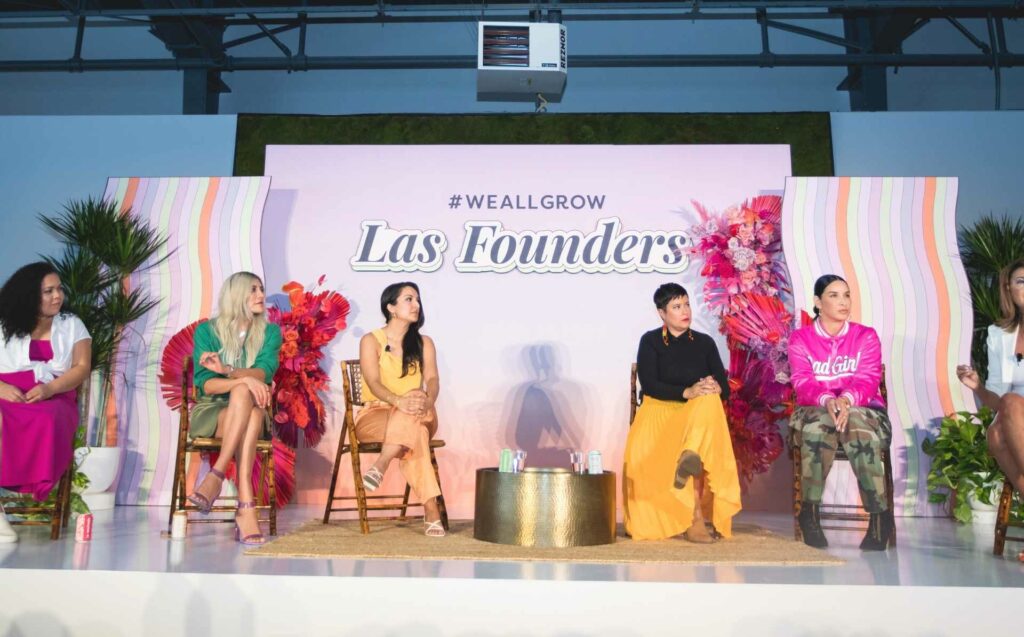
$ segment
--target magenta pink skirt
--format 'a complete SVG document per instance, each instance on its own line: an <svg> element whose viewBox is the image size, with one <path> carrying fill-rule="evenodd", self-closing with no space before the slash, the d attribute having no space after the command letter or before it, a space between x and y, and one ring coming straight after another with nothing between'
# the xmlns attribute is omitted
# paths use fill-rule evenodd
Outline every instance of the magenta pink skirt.
<svg viewBox="0 0 1024 637"><path fill-rule="evenodd" d="M76 392L72 390L36 404L14 403L0 399L0 476L0 487L13 491L31 494L37 500L45 500L51 490L58 482L72 460L74 435L78 421ZM0 381L13 385L26 392L37 384L32 371L0 374Z"/></svg>

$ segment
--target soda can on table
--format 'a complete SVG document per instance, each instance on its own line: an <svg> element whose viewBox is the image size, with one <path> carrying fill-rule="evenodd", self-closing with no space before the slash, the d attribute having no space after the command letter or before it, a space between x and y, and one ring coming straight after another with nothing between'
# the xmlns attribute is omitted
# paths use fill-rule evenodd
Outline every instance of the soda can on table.
<svg viewBox="0 0 1024 637"><path fill-rule="evenodd" d="M77 517L75 536L76 542L88 542L92 540L93 524L93 516L90 512L85 514L82 514Z"/></svg>
<svg viewBox="0 0 1024 637"><path fill-rule="evenodd" d="M588 474L603 474L603 467L601 453L596 450L591 450L588 455Z"/></svg>

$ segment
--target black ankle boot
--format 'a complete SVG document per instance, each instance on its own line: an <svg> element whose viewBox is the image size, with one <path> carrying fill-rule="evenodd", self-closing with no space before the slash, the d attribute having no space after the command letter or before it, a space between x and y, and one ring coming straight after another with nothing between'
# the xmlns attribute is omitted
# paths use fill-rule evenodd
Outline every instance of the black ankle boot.
<svg viewBox="0 0 1024 637"><path fill-rule="evenodd" d="M820 524L820 515L819 504L810 503L805 501L801 505L801 509L798 517L798 521L805 544L817 548L824 548L829 545Z"/></svg>
<svg viewBox="0 0 1024 637"><path fill-rule="evenodd" d="M878 551L883 551L887 549L893 523L893 519L889 512L885 511L878 513L869 513L869 525L866 533L860 545L861 550Z"/></svg>

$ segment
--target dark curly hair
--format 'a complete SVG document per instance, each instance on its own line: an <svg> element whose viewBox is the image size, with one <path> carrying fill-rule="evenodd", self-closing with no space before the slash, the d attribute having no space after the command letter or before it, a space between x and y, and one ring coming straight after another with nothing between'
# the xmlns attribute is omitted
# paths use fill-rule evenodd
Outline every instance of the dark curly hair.
<svg viewBox="0 0 1024 637"><path fill-rule="evenodd" d="M25 265L12 274L0 290L0 323L7 343L13 337L23 337L31 334L37 325L42 294L41 288L43 279L50 274L58 274L51 264L42 261Z"/></svg>

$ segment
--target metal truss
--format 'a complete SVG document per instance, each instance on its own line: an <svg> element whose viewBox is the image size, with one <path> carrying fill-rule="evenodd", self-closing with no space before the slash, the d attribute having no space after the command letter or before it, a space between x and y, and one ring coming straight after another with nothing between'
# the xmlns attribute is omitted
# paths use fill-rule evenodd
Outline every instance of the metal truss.
<svg viewBox="0 0 1024 637"><path fill-rule="evenodd" d="M1001 101L1001 69L1024 65L1024 55L1007 50L1004 22L1024 17L1024 0L776 0L718 0L611 2L540 0L533 2L492 2L358 1L294 0L290 3L267 0L7 0L0 3L0 35L11 29L76 29L75 43L67 59L0 59L0 72L185 71L185 112L216 112L217 95L229 90L221 79L223 72L262 71L476 69L476 52L461 55L311 56L306 53L307 33L324 25L476 22L482 19L576 22L697 21L715 20L754 21L760 28L760 52L671 55L571 54L568 59L570 68L763 67L847 67L848 75L837 88L850 91L853 110L882 110L886 109L885 71L900 67L975 67L993 70L997 109ZM167 46L173 57L86 59L81 54L87 30L144 27ZM909 55L902 50L903 41L933 21L947 21L977 50L971 54L936 51ZM772 32L786 32L837 46L835 53L782 54L771 51ZM232 55L233 48L259 40L271 41L280 54L276 56ZM843 24L843 36L804 26L815 21ZM964 27L963 19L984 20L987 33L983 39ZM295 51L277 36L297 30L298 42ZM231 26L250 33L225 41L224 33Z"/></svg>

